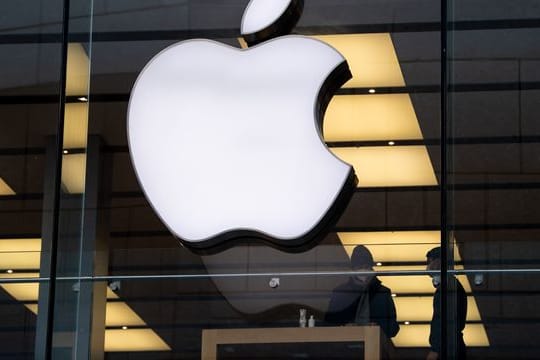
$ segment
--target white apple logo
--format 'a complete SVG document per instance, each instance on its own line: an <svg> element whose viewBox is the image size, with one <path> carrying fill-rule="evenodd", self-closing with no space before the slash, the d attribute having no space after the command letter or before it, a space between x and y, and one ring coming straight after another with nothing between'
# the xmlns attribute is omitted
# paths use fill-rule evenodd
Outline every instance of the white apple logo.
<svg viewBox="0 0 540 360"><path fill-rule="evenodd" d="M345 207L356 185L356 177L351 166L336 158L327 148L321 136L321 120L327 103L335 90L351 77L348 67L342 55L324 42L301 36L283 36L268 40L296 22L302 2L293 0L252 0L244 15L242 30L249 44L262 43L244 50L208 40L200 39L179 42L163 50L150 61L138 76L129 101L127 129L130 153L138 179L146 196L156 212L169 229L185 245L193 249L205 249L230 243L233 238L257 238L284 249L301 247L323 234ZM279 12L278 20L270 22L268 14Z"/></svg>

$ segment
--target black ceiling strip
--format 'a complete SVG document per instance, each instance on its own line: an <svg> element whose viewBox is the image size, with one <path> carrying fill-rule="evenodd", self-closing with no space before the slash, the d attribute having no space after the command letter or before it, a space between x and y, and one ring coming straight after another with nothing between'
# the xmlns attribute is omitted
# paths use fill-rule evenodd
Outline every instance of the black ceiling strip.
<svg viewBox="0 0 540 360"><path fill-rule="evenodd" d="M450 85L450 92L479 92L483 91L487 92L498 91L515 91L540 90L540 82L509 82L507 83L489 83L467 84L458 84ZM441 88L437 85L411 85L413 86L397 87L354 88L342 88L337 91L337 95L374 95L369 93L369 89L375 89L376 94L402 94L439 93ZM21 104L38 104L57 103L58 99L57 95L43 95L30 94L26 95L0 95L0 104L12 105ZM90 103L103 102L128 102L130 93L97 93L90 95ZM69 96L65 99L67 103L74 103L81 102L80 97L85 95L78 95L74 96Z"/></svg>
<svg viewBox="0 0 540 360"><path fill-rule="evenodd" d="M540 189L540 182L522 182L489 183L450 184L449 185L454 191L503 190L536 190ZM372 187L356 188L355 193L375 193L380 192L387 193L396 192L394 193L405 192L432 192L441 191L438 185L426 186L410 186L388 187ZM6 195L0 196L0 201L39 200L43 198L43 193L20 193L13 195ZM144 198L144 194L140 191L115 191L111 193L111 199ZM76 195L65 194L62 196L71 196L76 197L81 195L75 194ZM117 208L113 206L112 208Z"/></svg>
<svg viewBox="0 0 540 360"><path fill-rule="evenodd" d="M125 41L139 41L170 40L175 41L194 38L235 38L241 36L238 28L224 28L223 29L177 30L131 31L107 32L93 32L91 41L98 42ZM379 33L384 32L397 33L420 32L440 32L440 22L418 22L416 23L393 23L326 26L301 26L294 29L298 33L308 35L363 33ZM526 19L479 20L450 22L448 27L458 31L483 30L513 29L540 28L540 19ZM60 43L62 39L61 33L31 33L29 34L0 34L0 44L56 43ZM69 42L88 42L88 33L72 33L69 38Z"/></svg>
<svg viewBox="0 0 540 360"><path fill-rule="evenodd" d="M20 194L10 195L1 195L0 197L0 201L10 201L17 200L15 201L26 200L42 200L43 198L43 194L41 193L18 193ZM13 212L13 210L9 210L9 212Z"/></svg>
<svg viewBox="0 0 540 360"><path fill-rule="evenodd" d="M536 230L540 229L540 223L503 224L491 224L487 223L485 224L452 224L448 226L452 229L450 230L463 231L476 231L499 230Z"/></svg>

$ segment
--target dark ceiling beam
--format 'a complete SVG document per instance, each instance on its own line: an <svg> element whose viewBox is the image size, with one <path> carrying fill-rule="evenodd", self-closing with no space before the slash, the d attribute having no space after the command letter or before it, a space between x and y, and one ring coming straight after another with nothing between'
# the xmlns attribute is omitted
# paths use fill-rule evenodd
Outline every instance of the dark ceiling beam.
<svg viewBox="0 0 540 360"><path fill-rule="evenodd" d="M92 42L145 41L167 40L176 41L194 38L235 38L241 36L238 28L224 28L222 29L177 30L131 31L105 32L93 32L92 37ZM439 22L419 22L415 23L395 23L323 26L310 26L298 27L294 30L298 33L308 35L362 33L378 33L385 32L396 33L419 32L439 32L441 27ZM447 27L456 31L539 28L540 28L540 19L532 18L528 19L475 20L450 22ZM27 34L6 34L0 35L0 44L56 43L61 43L62 37L60 33L43 34L39 33L31 33ZM72 33L69 37L69 42L88 42L88 33Z"/></svg>
<svg viewBox="0 0 540 360"><path fill-rule="evenodd" d="M449 92L480 92L540 90L540 81L532 82L517 82L495 83L457 84L450 84ZM336 95L371 95L368 90L375 89L377 94L406 94L429 93L440 93L440 85L414 85L401 87L349 88L338 89ZM0 95L0 104L10 105L25 104L41 104L58 103L58 94L39 95L33 94L27 95ZM90 96L90 103L96 103L101 102L105 103L116 102L125 102L129 101L130 93L92 93ZM79 103L81 95L76 95L66 97L66 103Z"/></svg>

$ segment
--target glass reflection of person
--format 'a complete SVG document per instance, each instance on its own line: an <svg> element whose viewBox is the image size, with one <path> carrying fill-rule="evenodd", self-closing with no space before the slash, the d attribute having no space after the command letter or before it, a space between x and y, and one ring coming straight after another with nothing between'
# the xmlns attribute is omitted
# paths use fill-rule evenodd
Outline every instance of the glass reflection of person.
<svg viewBox="0 0 540 360"><path fill-rule="evenodd" d="M452 358L462 360L466 359L466 347L463 338L463 330L465 326L467 310L467 297L464 289L459 281L454 276L450 276L448 284L449 294L455 295L455 300L456 308L455 319L456 323L451 328L455 329L455 334L448 333L449 337L454 335L456 350L452 349L452 341L449 342L449 354L452 354ZM440 358L441 340L441 313L440 302L441 298L440 283L440 275L431 275L433 284L436 289L433 301L433 314L430 326L430 337L429 335L430 350L427 356L426 360L436 360ZM427 270L440 270L441 266L441 247L432 248L426 255L427 259Z"/></svg>
<svg viewBox="0 0 540 360"><path fill-rule="evenodd" d="M379 325L382 330L388 338L394 337L399 332L399 326L396 320L396 312L390 289L382 285L380 281L373 275L355 275L350 277L348 281L334 289L326 316L326 322L330 324L340 325L351 324L366 325L372 323ZM355 247L351 256L351 266L354 271L372 271L374 263L372 255L366 247L361 244Z"/></svg>

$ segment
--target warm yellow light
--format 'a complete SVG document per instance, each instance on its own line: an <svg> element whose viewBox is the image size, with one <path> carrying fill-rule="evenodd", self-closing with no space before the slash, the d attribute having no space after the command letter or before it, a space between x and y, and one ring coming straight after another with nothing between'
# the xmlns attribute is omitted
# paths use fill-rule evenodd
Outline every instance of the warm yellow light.
<svg viewBox="0 0 540 360"><path fill-rule="evenodd" d="M85 148L87 143L88 117L88 103L69 103L65 105L64 130L64 140L63 147L64 149L77 148Z"/></svg>
<svg viewBox="0 0 540 360"><path fill-rule="evenodd" d="M68 96L81 95L87 94L89 81L89 59L84 48L80 43L70 43L68 47L66 75L66 93Z"/></svg>
<svg viewBox="0 0 540 360"><path fill-rule="evenodd" d="M427 231L425 230L418 231L390 231L368 232L339 232L338 236L347 253L350 257L355 245L365 245L371 252L375 261L386 262L426 262L425 254L434 247L440 246L440 231L436 230ZM457 246L454 246L454 257L455 261L462 261ZM456 265L456 269L460 268Z"/></svg>
<svg viewBox="0 0 540 360"><path fill-rule="evenodd" d="M85 180L86 154L69 154L67 155L63 155L62 166L62 183L66 192L73 194L79 194L84 192Z"/></svg>
<svg viewBox="0 0 540 360"><path fill-rule="evenodd" d="M401 327L396 337L392 338L394 345L398 347L429 347L429 336L430 326L427 324L413 324L407 326ZM489 346L489 343L486 332L482 324L466 324L464 331L464 340L467 346L472 347L478 347Z"/></svg>
<svg viewBox="0 0 540 360"><path fill-rule="evenodd" d="M18 301L37 301L39 292L39 283L5 283L0 285L8 294ZM13 274L2 273L0 275L0 279L11 278L30 278L39 277L39 273L29 273L23 274L11 273Z"/></svg>
<svg viewBox="0 0 540 360"><path fill-rule="evenodd" d="M0 269L8 269L12 270L25 269L27 270L32 269L39 269L40 263L41 239L0 239ZM27 273L21 273L19 277L27 277Z"/></svg>
<svg viewBox="0 0 540 360"><path fill-rule="evenodd" d="M327 35L313 36L323 41L334 47L346 58L353 75L352 79L343 86L346 87L381 87L404 86L405 84L391 37L389 33L381 33L377 34L349 34Z"/></svg>
<svg viewBox="0 0 540 360"><path fill-rule="evenodd" d="M37 303L34 303L30 304L25 304L26 309L27 308L36 315L38 314L38 305Z"/></svg>
<svg viewBox="0 0 540 360"><path fill-rule="evenodd" d="M345 245L355 245L359 244L368 245L398 245L421 244L428 244L436 246L440 243L440 230L419 230L417 231L389 231L367 232L339 232L338 235L341 241Z"/></svg>
<svg viewBox="0 0 540 360"><path fill-rule="evenodd" d="M426 146L382 146L380 147L347 147L339 148L335 147L330 149L335 155L353 166L359 181L358 187L381 187L406 186L437 185L437 181L427 150Z"/></svg>
<svg viewBox="0 0 540 360"><path fill-rule="evenodd" d="M117 299L119 298L117 294L112 291L108 286L107 289L107 296L106 294L107 299Z"/></svg>
<svg viewBox="0 0 540 360"><path fill-rule="evenodd" d="M334 96L330 102L325 114L323 126L324 141L350 141L419 139L423 138L409 94L378 94L376 95L342 95Z"/></svg>
<svg viewBox="0 0 540 360"><path fill-rule="evenodd" d="M15 195L15 193L13 189L0 177L0 196L13 195Z"/></svg>
<svg viewBox="0 0 540 360"><path fill-rule="evenodd" d="M110 327L123 326L121 325L132 326L145 326L146 324L125 302L117 301L108 301L106 307L106 326Z"/></svg>
<svg viewBox="0 0 540 360"><path fill-rule="evenodd" d="M404 296L402 297L397 297L393 300L396 306L397 317L398 321L430 321L432 317L433 305L433 296ZM475 300L473 296L468 296L467 316L466 317L467 321L479 321L481 320L478 308Z"/></svg>
<svg viewBox="0 0 540 360"><path fill-rule="evenodd" d="M105 346L104 348L106 352L130 352L153 351L168 351L172 349L151 329L129 329L125 330L121 329L107 329L105 332Z"/></svg>
<svg viewBox="0 0 540 360"><path fill-rule="evenodd" d="M334 47L346 58L353 76L344 86L348 88L353 87L383 87L404 86L405 84L398 60L391 37L389 33L380 33L376 34L348 34L326 35L312 36L315 38L323 41ZM245 49L248 46L242 38L238 38L240 46Z"/></svg>

